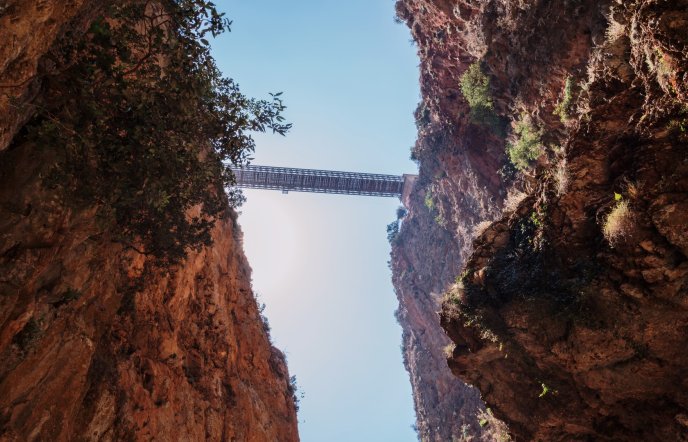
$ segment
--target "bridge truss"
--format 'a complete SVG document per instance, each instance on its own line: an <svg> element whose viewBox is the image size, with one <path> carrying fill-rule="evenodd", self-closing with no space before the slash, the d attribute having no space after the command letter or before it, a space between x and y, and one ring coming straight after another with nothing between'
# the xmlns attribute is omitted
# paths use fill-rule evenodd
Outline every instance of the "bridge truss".
<svg viewBox="0 0 688 442"><path fill-rule="evenodd" d="M239 168L232 168L237 180L237 186L246 188L281 190L284 194L290 191L390 197L397 197L401 198L404 191L404 184L409 176L400 176L336 171L277 167L252 165Z"/></svg>

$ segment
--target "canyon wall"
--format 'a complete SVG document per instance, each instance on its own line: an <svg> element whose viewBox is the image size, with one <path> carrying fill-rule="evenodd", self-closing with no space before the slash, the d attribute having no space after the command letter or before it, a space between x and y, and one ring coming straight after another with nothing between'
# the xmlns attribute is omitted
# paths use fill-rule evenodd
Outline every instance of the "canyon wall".
<svg viewBox="0 0 688 442"><path fill-rule="evenodd" d="M285 441L298 440L295 397L283 354L271 345L269 331L260 314L251 287L251 271L242 249L242 236L233 211L228 211L212 230L213 245L191 252L179 264L164 268L154 265L152 258L116 241L115 228L98 217L95 208L64 204L44 181L51 165L50 149L16 136L32 114L32 104L41 91L41 69L49 69L50 49L56 39L69 33L77 37L98 10L99 2L9 2L3 3L0 12L0 93L0 347L0 441L62 440L182 440Z"/></svg>
<svg viewBox="0 0 688 442"><path fill-rule="evenodd" d="M686 179L687 109L688 2L484 1L399 0L397 15L408 24L420 51L423 100L416 113L420 136L413 153L420 163L419 183L392 253L394 280L400 300L400 321L404 329L404 350L414 389L420 435L423 440L467 440L471 437L523 440L684 440L688 431L685 372L688 365L680 346L687 336L685 295L688 291ZM474 121L460 86L463 73L476 61L489 79L489 90L497 120L492 125ZM508 423L510 433L484 434L497 424L482 418L478 429L471 419L480 407L477 394L447 377L442 362L443 337L434 330L441 302L441 323L453 343L446 351L452 373L478 389L491 415ZM518 122L526 122L537 136L540 154L523 172L510 167L505 150L519 143Z"/></svg>

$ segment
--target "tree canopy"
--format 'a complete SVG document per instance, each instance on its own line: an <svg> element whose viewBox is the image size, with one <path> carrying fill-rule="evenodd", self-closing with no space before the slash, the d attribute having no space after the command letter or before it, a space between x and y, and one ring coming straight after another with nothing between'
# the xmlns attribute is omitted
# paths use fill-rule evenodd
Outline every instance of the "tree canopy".
<svg viewBox="0 0 688 442"><path fill-rule="evenodd" d="M136 0L108 6L83 35L67 34L49 55L55 67L43 79L44 94L37 106L38 112L29 127L29 139L41 148L51 151L55 160L45 184L60 190L66 203L95 206L105 225L117 225L116 239L164 262L177 262L189 251L211 243L210 231L216 220L225 215L228 207L240 204L243 197L232 186L235 182L229 166L245 164L256 146L250 132L270 131L283 135L291 128L281 115L285 107L278 92L265 101L246 97L233 80L222 76L211 55L208 38L229 30L230 23L212 3L201 0L167 0L160 2Z"/></svg>

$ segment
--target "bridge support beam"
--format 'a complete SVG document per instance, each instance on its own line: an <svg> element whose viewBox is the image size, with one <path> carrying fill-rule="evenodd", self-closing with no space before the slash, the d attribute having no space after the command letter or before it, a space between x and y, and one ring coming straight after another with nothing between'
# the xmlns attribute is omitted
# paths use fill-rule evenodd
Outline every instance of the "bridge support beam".
<svg viewBox="0 0 688 442"><path fill-rule="evenodd" d="M240 168L232 168L237 180L237 186L246 188L281 190L284 194L290 191L390 197L399 197L401 200L404 194L408 195L415 180L416 175L407 175L401 176L335 171L276 167L251 165Z"/></svg>

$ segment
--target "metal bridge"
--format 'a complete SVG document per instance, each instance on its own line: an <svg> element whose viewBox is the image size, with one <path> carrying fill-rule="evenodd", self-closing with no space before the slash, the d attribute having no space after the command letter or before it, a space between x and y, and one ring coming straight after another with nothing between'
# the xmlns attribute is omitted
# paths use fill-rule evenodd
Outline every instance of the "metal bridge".
<svg viewBox="0 0 688 442"><path fill-rule="evenodd" d="M274 167L253 165L240 168L232 168L237 180L237 186L245 188L280 190L284 193L292 191L389 197L398 197L403 200L404 194L408 194L416 177L415 175L405 175L401 176L335 171L307 169Z"/></svg>

